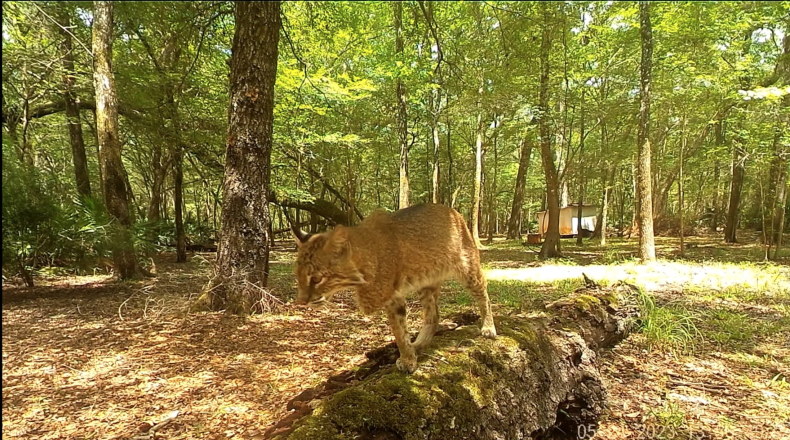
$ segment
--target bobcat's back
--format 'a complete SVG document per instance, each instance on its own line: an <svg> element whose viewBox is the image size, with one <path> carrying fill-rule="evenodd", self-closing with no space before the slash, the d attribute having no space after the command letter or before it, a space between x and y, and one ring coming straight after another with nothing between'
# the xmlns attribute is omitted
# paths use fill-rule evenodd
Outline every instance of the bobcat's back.
<svg viewBox="0 0 790 440"><path fill-rule="evenodd" d="M480 274L479 253L461 214L447 206L436 204L421 204L391 213L377 210L356 227L339 226L332 231L314 236L300 245L295 272L299 283L298 300L305 302L320 302L339 290L355 287L360 308L364 312L371 312L381 307L395 296L430 286L436 286L451 278L468 279L470 273Z"/></svg>
<svg viewBox="0 0 790 440"><path fill-rule="evenodd" d="M447 206L435 204L421 204L388 214L380 212L372 215L355 230L356 234L349 234L352 256L362 270L368 283L364 288L358 288L360 307L366 309L363 297L369 296L370 308L376 308L390 299L390 290L403 293L435 285L452 278L461 278L471 269L479 270L479 253L461 214Z"/></svg>

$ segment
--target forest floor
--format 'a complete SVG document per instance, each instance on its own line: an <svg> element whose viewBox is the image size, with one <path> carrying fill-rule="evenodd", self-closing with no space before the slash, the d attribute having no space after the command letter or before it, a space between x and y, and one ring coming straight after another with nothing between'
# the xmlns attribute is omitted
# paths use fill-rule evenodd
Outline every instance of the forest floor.
<svg viewBox="0 0 790 440"><path fill-rule="evenodd" d="M184 264L176 264L172 255L156 257L158 278L122 283L114 282L107 276L40 276L38 287L26 288L4 284L2 294L2 438L79 439L131 438L151 423L157 423L178 410L178 416L158 432L161 438L248 439L259 435L268 424L285 415L285 402L306 388L315 386L329 375L364 362L365 352L393 340L383 315L364 317L358 313L350 294L338 295L333 309L314 311L288 304L295 294L292 270L294 247L286 241L272 253L271 290L286 301L278 312L244 318L217 313L186 313L187 307L207 282L214 254L197 254ZM634 258L637 240L611 239L605 249L590 241L578 248L572 240L562 240L566 258L546 264L536 261L536 249L498 239L482 253L496 315L521 310L539 310L548 301L567 295L582 284L581 272L604 284L627 280L640 285L655 298L655 306L646 308L642 329L612 350L602 353L600 362L609 391L609 407L595 439L790 439L790 255L786 252L779 264L764 263L757 237L742 233L744 244L725 245L713 237L690 237L685 258L677 256L678 239L657 238L659 262L641 266ZM442 314L473 307L471 295L452 282L443 288ZM420 305L413 301L409 304L411 329L416 331Z"/></svg>

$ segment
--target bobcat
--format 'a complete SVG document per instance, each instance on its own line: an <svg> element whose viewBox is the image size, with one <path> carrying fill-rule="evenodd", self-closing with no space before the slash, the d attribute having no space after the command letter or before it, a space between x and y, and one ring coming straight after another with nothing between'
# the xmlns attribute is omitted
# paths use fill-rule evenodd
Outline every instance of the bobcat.
<svg viewBox="0 0 790 440"><path fill-rule="evenodd" d="M356 227L338 226L330 232L308 236L294 228L298 245L298 256L294 272L298 283L297 303L319 306L338 291L350 288L356 288L356 299L361 312L367 314L384 308L401 355L396 363L398 370L410 373L415 372L417 365L416 354L427 347L436 331L439 323L438 300L441 284L448 279L457 279L466 285L477 300L482 316L482 335L489 338L496 336L485 279L480 266L479 252L462 216L455 210L440 204L421 204L390 213L376 211ZM423 311L423 326L415 341L410 344L406 324L406 294L418 290Z"/></svg>

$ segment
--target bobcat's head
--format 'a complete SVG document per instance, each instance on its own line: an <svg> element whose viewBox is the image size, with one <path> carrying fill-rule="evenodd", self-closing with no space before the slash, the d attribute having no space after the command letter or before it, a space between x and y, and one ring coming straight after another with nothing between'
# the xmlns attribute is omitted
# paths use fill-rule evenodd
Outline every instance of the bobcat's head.
<svg viewBox="0 0 790 440"><path fill-rule="evenodd" d="M298 254L296 265L294 271L298 282L297 304L308 304L312 306L320 306L338 291L354 287L366 283L365 279L351 259L352 250L348 238L348 229L343 226L339 226L330 232L308 236L297 236Z"/></svg>

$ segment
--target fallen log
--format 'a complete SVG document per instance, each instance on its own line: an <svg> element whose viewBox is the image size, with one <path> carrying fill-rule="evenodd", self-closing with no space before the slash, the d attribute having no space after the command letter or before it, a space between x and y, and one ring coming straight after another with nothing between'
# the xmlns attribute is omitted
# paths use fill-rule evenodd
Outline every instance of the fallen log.
<svg viewBox="0 0 790 440"><path fill-rule="evenodd" d="M399 353L394 343L367 353L369 360L355 369L335 375L319 386L304 391L288 403L289 415L267 428L262 439L315 440L363 439L371 440L420 439L575 439L592 435L606 404L606 393L596 363L596 350L612 346L627 336L637 315L635 288L625 283L606 289L597 285L580 289L568 298L546 305L546 310L538 314L501 316L496 322L499 335L495 341L479 337L478 316L471 313L457 316L439 331L427 351L421 355L419 368L412 376L398 372L394 365Z"/></svg>

